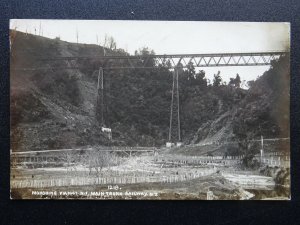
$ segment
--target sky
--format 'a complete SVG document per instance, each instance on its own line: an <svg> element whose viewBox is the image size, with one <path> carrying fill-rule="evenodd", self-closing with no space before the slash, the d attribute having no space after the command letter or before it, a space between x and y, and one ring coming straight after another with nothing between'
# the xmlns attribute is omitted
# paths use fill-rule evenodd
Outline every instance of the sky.
<svg viewBox="0 0 300 225"><path fill-rule="evenodd" d="M10 21L10 29L14 29L51 38L60 37L61 40L72 42L77 42L77 32L78 34L78 43L95 44L103 45L105 35L112 36L115 40L117 44L117 48L121 48L132 54L140 48L147 47L154 50L155 54L190 54L236 52L247 52L280 51L285 50L290 47L290 23L268 22L211 22L189 21L156 21L112 20L42 20L14 19ZM234 67L218 67L200 68L206 72L206 77L212 80L214 76L219 70L224 81L228 82L230 77L235 77L237 73L240 75L241 79L247 81L255 79L269 69L269 66L236 66Z"/></svg>

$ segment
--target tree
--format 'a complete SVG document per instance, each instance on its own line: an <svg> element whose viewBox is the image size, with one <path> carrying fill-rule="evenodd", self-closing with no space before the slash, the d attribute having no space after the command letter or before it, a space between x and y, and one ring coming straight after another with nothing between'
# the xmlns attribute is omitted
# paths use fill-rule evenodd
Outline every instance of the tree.
<svg viewBox="0 0 300 225"><path fill-rule="evenodd" d="M254 157L257 153L258 149L257 143L250 141L254 139L254 135L246 124L244 120L239 118L236 118L233 122L233 132L238 143L238 147L239 151L240 154L244 155L243 159L242 160L242 165L246 168L253 168L257 166L258 166L257 162Z"/></svg>
<svg viewBox="0 0 300 225"><path fill-rule="evenodd" d="M217 74L214 74L213 86L216 87L220 86L222 81L222 79L220 75L220 71L219 70Z"/></svg>
<svg viewBox="0 0 300 225"><path fill-rule="evenodd" d="M240 88L241 82L241 80L239 74L237 74L235 80L235 87Z"/></svg>
<svg viewBox="0 0 300 225"><path fill-rule="evenodd" d="M135 55L138 56L145 56L154 55L155 53L155 52L147 47L142 47L144 48L140 48L140 49L135 51ZM146 58L141 59L141 62L143 66L148 67L153 67L155 66L155 62L153 58L149 58L145 57Z"/></svg>
<svg viewBox="0 0 300 225"><path fill-rule="evenodd" d="M189 62L187 65L187 71L186 69L187 73L187 79L191 82L193 82L195 79L195 73L196 75L194 64L193 66L193 62Z"/></svg>
<svg viewBox="0 0 300 225"><path fill-rule="evenodd" d="M241 80L239 74L238 75L237 73L236 78L230 78L230 80L228 84L229 86L233 86L237 88L240 88L241 84Z"/></svg>
<svg viewBox="0 0 300 225"><path fill-rule="evenodd" d="M106 166L109 166L112 160L112 156L109 152L105 152L96 150L92 150L92 151L87 152L84 158L83 159L83 164L89 168L89 175L91 175L93 169L95 169L97 177L99 175L99 171L101 173L102 168Z"/></svg>
<svg viewBox="0 0 300 225"><path fill-rule="evenodd" d="M64 166L67 171L67 173L71 172L73 168L74 171L76 171L76 165L77 159L76 155L75 155L71 153L65 153L61 156L61 160L64 161Z"/></svg>
<svg viewBox="0 0 300 225"><path fill-rule="evenodd" d="M141 48L137 49L139 50L135 50L135 55L139 55L143 56L150 55L154 55L155 53L155 52L147 47L143 47Z"/></svg>
<svg viewBox="0 0 300 225"><path fill-rule="evenodd" d="M104 52L104 56L106 54L105 49L106 48L110 49L111 50L116 50L116 42L113 37L106 34L105 37L103 45Z"/></svg>
<svg viewBox="0 0 300 225"><path fill-rule="evenodd" d="M235 79L234 78L230 78L230 80L228 84L230 86L234 86L235 84Z"/></svg>
<svg viewBox="0 0 300 225"><path fill-rule="evenodd" d="M208 83L206 78L205 77L205 71L201 70L197 73L196 72L195 79L195 85L203 87L207 87L207 83Z"/></svg>

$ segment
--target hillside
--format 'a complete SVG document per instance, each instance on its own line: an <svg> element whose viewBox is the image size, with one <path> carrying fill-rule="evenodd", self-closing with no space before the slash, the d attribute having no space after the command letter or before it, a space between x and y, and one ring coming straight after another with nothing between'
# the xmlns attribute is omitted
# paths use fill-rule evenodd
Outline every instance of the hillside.
<svg viewBox="0 0 300 225"><path fill-rule="evenodd" d="M162 146L167 141L169 124L169 115L171 96L172 75L170 71L164 67L148 70L135 69L127 70L111 70L105 71L104 83L105 93L105 125L111 127L113 132L113 141L109 141L101 131L100 124L96 117L96 101L97 69L103 62L99 60L45 61L39 59L63 56L91 56L104 54L103 47L95 45L80 44L64 42L58 39L51 39L17 32L11 42L11 127L12 147L14 151L41 149L68 148L91 145ZM221 84L217 86L208 85L204 76L203 72L196 73L193 67L181 71L180 76L181 125L183 141L187 144L196 144L256 138L262 134L266 137L289 137L289 73L289 59L281 59L278 64L274 62L272 68L251 85L248 91L229 85ZM113 55L128 54L121 49L115 50L105 49L107 54ZM219 146L214 150L231 151L238 146L222 148ZM68 67L79 67L79 69L65 69ZM139 54L150 54L146 50ZM23 68L36 68L26 70Z"/></svg>

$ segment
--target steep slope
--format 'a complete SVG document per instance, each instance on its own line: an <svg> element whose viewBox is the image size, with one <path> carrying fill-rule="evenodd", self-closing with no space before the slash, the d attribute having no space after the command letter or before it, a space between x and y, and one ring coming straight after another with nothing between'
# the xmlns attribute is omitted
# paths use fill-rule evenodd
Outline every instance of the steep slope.
<svg viewBox="0 0 300 225"><path fill-rule="evenodd" d="M102 56L104 52L101 46L65 42L58 39L51 39L17 32L11 42L11 134L12 150L17 151L41 149L65 148L92 145L164 146L168 137L172 79L172 73L164 67L158 67L154 69L106 70L104 78L105 100L104 116L106 125L112 128L113 134L113 141L109 141L101 131L100 124L96 118L97 78L99 66L104 64L100 59L58 60L42 60L40 59L70 56ZM227 85L214 86L208 85L203 73L195 73L192 67L180 72L179 85L181 108L181 126L183 141L187 144L201 145L242 139L241 134L245 134L247 138L260 137L261 131L265 137L288 137L289 117L289 111L287 105L289 101L288 63L288 59L282 59L280 63L274 63L273 68L252 84L250 90L245 90ZM208 151L232 151L238 147L217 145ZM114 50L106 49L106 53L110 55L127 54L123 49ZM144 49L141 54L150 54L151 52ZM279 79L285 79L279 82L275 82Z"/></svg>
<svg viewBox="0 0 300 225"><path fill-rule="evenodd" d="M260 139L261 135L265 138L284 138L289 137L289 59L288 57L284 57L277 62L273 62L270 70L266 72L260 77L256 81L252 82L251 86L248 91L245 91L232 106L229 110L223 113L214 120L210 120L202 124L196 133L191 143L201 146L207 145L211 145L210 148L199 147L199 151L215 153L231 154L240 154L247 149L243 144L247 144L249 140ZM274 143L265 143L265 147L267 151L274 151L289 152L289 141ZM252 152L259 152L259 146L253 146Z"/></svg>
<svg viewBox="0 0 300 225"><path fill-rule="evenodd" d="M101 134L100 127L95 119L96 85L95 81L78 70L58 69L69 67L76 66L76 62L58 61L42 61L41 58L47 58L63 56L73 56L87 52L92 55L95 54L103 54L102 48L94 46L72 44L58 40L54 40L18 32L12 43L11 50L11 123L12 140L11 141L13 150L30 150L46 148L68 148L90 144L110 144L105 136Z"/></svg>

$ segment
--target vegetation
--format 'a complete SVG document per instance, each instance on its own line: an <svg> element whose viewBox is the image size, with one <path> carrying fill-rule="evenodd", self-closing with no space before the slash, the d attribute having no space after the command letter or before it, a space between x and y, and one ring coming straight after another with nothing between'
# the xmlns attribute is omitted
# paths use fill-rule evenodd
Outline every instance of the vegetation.
<svg viewBox="0 0 300 225"><path fill-rule="evenodd" d="M166 61L157 64L152 60L147 60L147 66L154 69L139 69L105 70L104 79L104 100L105 104L104 113L105 125L112 128L114 143L110 142L99 134L99 124L92 122L83 117L82 121L78 119L83 115L93 119L93 110L96 103L96 91L89 88L96 86L99 66L105 66L101 59L81 59L69 66L79 66L81 70L51 70L28 72L24 74L12 74L12 82L29 83L53 104L68 108L78 118L70 121L71 127L61 127L62 131L53 129L56 133L63 132L76 133L76 142L82 145L86 143L103 145L158 146L164 145L168 136L173 71L167 69L170 62ZM255 81L249 82L250 89L246 90L240 88L241 80L238 74L227 85L223 80L220 72L215 74L212 84L205 76L205 71L196 69L191 61L186 68L179 68L179 81L181 128L184 143L195 143L212 136L225 127L228 131L223 138L238 140L242 143L253 138L260 137L261 133L268 137L289 136L289 78L288 58L283 58L278 62L273 62L271 69ZM40 37L17 35L14 42L15 49L21 49L25 46L31 50L26 57L22 57L23 52L13 51L14 66L19 67L37 66L44 67L49 66L53 68L66 66L66 62L45 62L36 60L46 51L51 56L56 56L64 54L75 55L128 55L124 49L117 49L117 45L112 37L106 37L104 46L72 44L57 40L53 40ZM20 95L14 94L12 99L14 115L18 115L18 123L32 123L29 107L41 120L46 119L55 121L53 114L40 100L33 89L28 88L28 92ZM135 55L143 55L156 54L153 50L146 48L136 50ZM247 144L239 147L245 152ZM117 62L121 67L122 62ZM142 63L137 61L137 66ZM85 109L90 104L91 108ZM27 78L26 82L21 79Z"/></svg>
<svg viewBox="0 0 300 225"><path fill-rule="evenodd" d="M273 61L270 70L265 72L260 78L251 84L251 87L248 92L243 101L240 102L239 107L232 124L233 126L234 139L239 142L239 151L245 153L244 165L252 167L256 165L253 161L253 156L259 152L260 148L257 143L255 144L249 142L254 139L258 139L262 136L270 138L285 137L289 137L290 133L289 132L289 57L284 57L277 62ZM282 144L278 147L272 149L278 151L285 152L289 151L288 142Z"/></svg>
<svg viewBox="0 0 300 225"><path fill-rule="evenodd" d="M229 85L239 88L240 88L241 82L241 80L239 74L238 75L237 73L236 78L230 78L230 80Z"/></svg>

